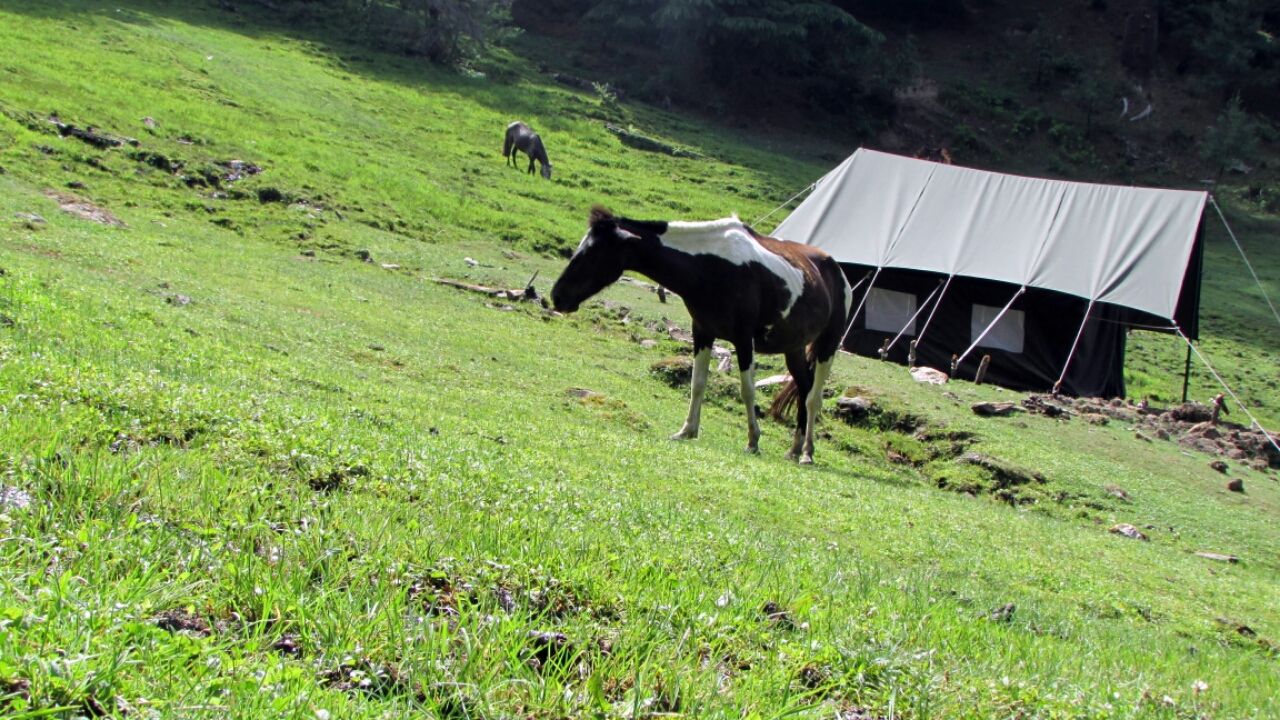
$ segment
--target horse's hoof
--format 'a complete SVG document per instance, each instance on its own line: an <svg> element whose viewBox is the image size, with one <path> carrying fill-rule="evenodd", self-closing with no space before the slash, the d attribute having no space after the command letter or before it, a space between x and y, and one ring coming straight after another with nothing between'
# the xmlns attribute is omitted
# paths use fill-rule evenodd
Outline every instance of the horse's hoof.
<svg viewBox="0 0 1280 720"><path fill-rule="evenodd" d="M745 450L746 454L758 455L760 454L760 450L758 446L748 446Z"/></svg>
<svg viewBox="0 0 1280 720"><path fill-rule="evenodd" d="M813 457L809 455L805 455L800 457L799 461L798 461L800 465L810 465L814 464Z"/></svg>
<svg viewBox="0 0 1280 720"><path fill-rule="evenodd" d="M796 453L792 451L788 451L784 456L784 459L793 462L797 461L798 457Z"/></svg>
<svg viewBox="0 0 1280 720"><path fill-rule="evenodd" d="M696 439L698 435L697 432L689 433L685 431L680 431L670 436L670 439L676 441L683 440Z"/></svg>

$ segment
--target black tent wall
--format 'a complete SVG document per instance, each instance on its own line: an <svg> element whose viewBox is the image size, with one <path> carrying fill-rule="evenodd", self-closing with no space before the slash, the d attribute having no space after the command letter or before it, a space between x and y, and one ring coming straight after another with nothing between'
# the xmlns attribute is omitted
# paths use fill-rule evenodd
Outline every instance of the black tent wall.
<svg viewBox="0 0 1280 720"><path fill-rule="evenodd" d="M1010 306L1025 313L1023 352L1017 353L978 346L964 359L955 376L973 380L983 355L992 356L984 381L1017 390L1046 391L1052 389L1065 364L1089 303L1085 299L1054 291L1030 288ZM1124 368L1126 334L1131 327L1171 332L1170 319L1107 303L1095 304L1060 390L1075 396L1123 397L1125 393ZM971 321L974 304L1003 308L1019 289L1016 285L978 278L954 277L917 348L916 364L949 371L952 356L962 353L972 344ZM1204 220L1202 216L1184 274L1173 321L1189 339L1198 339L1204 244ZM876 278L873 287L914 294L918 308L947 278L937 273L884 267ZM883 343L897 333L866 329L866 309L858 315L846 339L845 349L869 357L878 357ZM855 307L861 300L876 268L848 263L842 265L851 284L862 282L854 297ZM905 364L913 336L904 334L886 356L888 360ZM916 321L917 332L923 327L933 307L922 309Z"/></svg>
<svg viewBox="0 0 1280 720"><path fill-rule="evenodd" d="M1011 305L1025 314L1023 352L1017 353L979 346L961 363L955 376L973 380L983 355L992 356L984 381L1017 390L1049 391L1059 377L1088 305L1086 300L1061 293L1030 288ZM949 371L952 356L965 352L972 341L971 322L974 304L1003 308L1019 289L1016 285L978 279L957 277L952 280L918 346L916 364ZM1124 395L1125 310L1106 304L1096 304L1061 389L1067 395L1116 397ZM876 280L875 288L912 293L919 308L946 277L932 273L884 268ZM866 309L859 314L846 340L846 350L874 358L886 339L892 339L896 333L866 329ZM868 277L855 294L855 307L865 292L872 268L847 263L844 267L852 284ZM888 360L905 364L913 336L904 334L886 356ZM920 331L933 307L925 307L916 319L916 331Z"/></svg>

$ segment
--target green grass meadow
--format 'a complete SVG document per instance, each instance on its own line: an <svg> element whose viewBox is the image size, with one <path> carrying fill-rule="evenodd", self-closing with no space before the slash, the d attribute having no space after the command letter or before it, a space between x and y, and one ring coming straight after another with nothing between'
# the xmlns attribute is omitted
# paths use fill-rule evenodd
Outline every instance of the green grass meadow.
<svg viewBox="0 0 1280 720"><path fill-rule="evenodd" d="M572 317L435 283L441 277L494 287L548 289L596 202L637 217L761 217L854 149L801 138L758 135L640 106L617 106L552 84L502 50L458 74L348 48L319 32L220 11L214 3L0 1L0 489L30 502L0 501L0 717L311 718L1271 718L1280 716L1280 495L1276 474L1229 463L1247 492L1231 493L1207 456L1135 437L1133 427L1031 416L976 418L971 402L1021 396L985 385L916 385L901 367L842 355L831 387L870 396L916 429L851 427L827 416L813 468L783 460L790 429L766 421L761 456L749 456L735 376L716 377L698 441L669 442L686 414L686 389L665 384L650 367L686 350L667 336L667 322L688 328L687 314L640 286L621 282ZM1280 334L1230 243L1211 225L1204 303L1204 349L1266 424L1280 422ZM1176 339L1135 332L1128 359L1131 394L1166 402L1180 398L1182 349ZM556 172L551 183L502 165L502 128L518 117L544 133ZM1273 297L1280 294L1279 222L1232 209L1232 218ZM950 450L958 444L1044 476L1003 498ZM699 151L703 158L674 158L625 148L601 126L608 119ZM101 150L55 131L50 115L138 142ZM73 198L109 210L123 225L99 224L59 209ZM263 168L236 183L222 179L233 159ZM1191 393L1203 401L1218 390L1201 368ZM1117 522L1142 528L1146 543L1107 532ZM1237 555L1238 565L1205 560L1198 551ZM758 377L782 371L777 358L762 358Z"/></svg>

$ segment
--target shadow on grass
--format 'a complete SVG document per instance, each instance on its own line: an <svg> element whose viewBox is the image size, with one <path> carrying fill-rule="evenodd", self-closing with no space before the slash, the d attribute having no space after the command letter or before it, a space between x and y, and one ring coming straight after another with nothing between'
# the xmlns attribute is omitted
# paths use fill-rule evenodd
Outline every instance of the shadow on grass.
<svg viewBox="0 0 1280 720"><path fill-rule="evenodd" d="M430 87L433 91L456 92L511 118L536 118L546 129L567 129L569 123L587 118L603 121L597 115L567 116L563 95L577 93L552 83L536 60L508 54L508 62L488 57L482 65L488 77L471 77L460 71L433 64L426 59L388 53L361 43L358 31L311 10L270 9L256 4L203 1L177 3L143 0L0 0L0 10L32 17L63 20L74 26L77 19L95 17L135 26L158 26L164 20L235 33L252 39L288 38L312 44L319 55L328 55L341 69L371 79L409 87ZM639 124L679 144L772 178L781 202L844 157L822 141L721 126L668 113L645 105L628 104ZM798 156L795 162L778 162L778 154ZM742 152L742 148L761 148L760 153ZM581 96L593 105L596 99L588 93ZM507 52L521 52L513 45Z"/></svg>

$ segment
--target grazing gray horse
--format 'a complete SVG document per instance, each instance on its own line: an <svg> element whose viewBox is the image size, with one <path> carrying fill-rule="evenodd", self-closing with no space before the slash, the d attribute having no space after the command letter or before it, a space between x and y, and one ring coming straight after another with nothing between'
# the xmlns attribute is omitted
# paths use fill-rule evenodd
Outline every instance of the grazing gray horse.
<svg viewBox="0 0 1280 720"><path fill-rule="evenodd" d="M540 136L527 125L520 121L516 121L507 126L503 149L503 155L512 166L516 166L516 150L522 151L529 156L528 174L534 173L535 160L541 164L541 176L547 179L551 179L552 167Z"/></svg>

